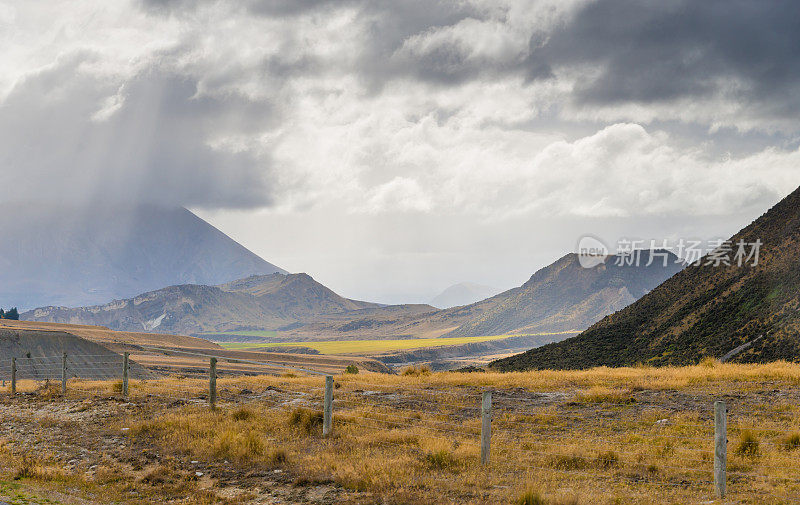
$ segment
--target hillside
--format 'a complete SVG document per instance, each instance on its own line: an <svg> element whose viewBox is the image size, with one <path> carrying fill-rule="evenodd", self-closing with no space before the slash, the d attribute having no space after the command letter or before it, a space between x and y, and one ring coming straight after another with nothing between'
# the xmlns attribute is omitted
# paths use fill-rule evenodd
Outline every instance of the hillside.
<svg viewBox="0 0 800 505"><path fill-rule="evenodd" d="M165 208L150 206L126 207L105 205L77 206L47 204L12 205L3 203L0 207L1 215L14 216L4 223L3 240L0 244L0 306L17 306L22 310L42 306L79 306L99 304L114 299L129 298L141 293L171 285L186 284L202 284L213 285L256 274L286 273L283 270L265 261L184 208Z"/></svg>
<svg viewBox="0 0 800 505"><path fill-rule="evenodd" d="M765 335L731 359L742 362L765 362L778 359L797 361L800 357L800 257L797 253L800 247L800 188L730 239L732 243L762 241L758 266L751 265L711 266L705 262L687 268L632 305L602 320L577 337L492 363L499 371L542 368L575 369L602 365L615 366L631 365L640 362L656 365L678 365L694 363L707 356L722 357L735 348Z"/></svg>
<svg viewBox="0 0 800 505"><path fill-rule="evenodd" d="M67 363L70 377L100 378L114 378L121 369L122 357L106 347L90 340L79 337L67 332L41 329L19 329L0 327L0 374L4 381L10 379L10 368L12 357L17 359L17 377L21 379L53 379L60 378L61 364L60 358L63 353L67 353ZM130 363L131 378L145 378L149 375L135 360Z"/></svg>
<svg viewBox="0 0 800 505"><path fill-rule="evenodd" d="M165 347L177 349L192 349L205 351L222 349L219 345L204 339L188 336L141 332L115 331L103 326L81 325L61 323L7 320L3 319L0 322L0 329L59 331L66 332L104 346L116 352L121 352L133 346L146 346Z"/></svg>
<svg viewBox="0 0 800 505"><path fill-rule="evenodd" d="M586 328L603 317L630 304L679 271L681 267L674 255L670 255L666 267L660 257L648 266L649 251L641 251L640 265L616 265L616 257L609 257L604 263L591 268L585 268L580 265L578 255L574 253L568 254L549 266L538 271L523 285L475 304L480 313L451 332L447 336L472 336L511 333L533 333L547 331L565 331Z"/></svg>
<svg viewBox="0 0 800 505"><path fill-rule="evenodd" d="M223 331L237 329L278 329L290 327L310 317L374 307L379 305L343 298L305 274L285 274L275 273L267 276L255 276L216 286L190 284L173 286L142 294L133 298L114 301L104 305L77 308L55 307L43 307L21 314L22 320L98 325L116 330L187 334L195 334L207 331Z"/></svg>

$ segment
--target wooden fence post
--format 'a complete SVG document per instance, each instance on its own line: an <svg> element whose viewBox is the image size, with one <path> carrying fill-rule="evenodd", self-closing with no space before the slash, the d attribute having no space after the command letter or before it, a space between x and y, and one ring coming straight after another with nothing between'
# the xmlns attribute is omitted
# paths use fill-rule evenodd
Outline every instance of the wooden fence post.
<svg viewBox="0 0 800 505"><path fill-rule="evenodd" d="M481 415L482 419L481 440L481 464L485 466L489 464L490 460L491 424L492 416L492 403L491 399L492 395L491 391L484 391L482 397Z"/></svg>
<svg viewBox="0 0 800 505"><path fill-rule="evenodd" d="M714 473L715 493L717 497L721 499L725 497L726 493L726 476L727 454L727 409L724 401L716 401L714 405L715 415L715 441L714 464Z"/></svg>
<svg viewBox="0 0 800 505"><path fill-rule="evenodd" d="M123 357L122 394L123 393L123 398L127 398L129 394L129 352L124 352Z"/></svg>
<svg viewBox="0 0 800 505"><path fill-rule="evenodd" d="M12 358L11 373L11 395L14 396L16 395L16 377L17 373L16 358Z"/></svg>
<svg viewBox="0 0 800 505"><path fill-rule="evenodd" d="M62 385L61 389L62 391L62 395L66 395L67 383L67 354L63 352L62 359L62 381L61 379Z"/></svg>
<svg viewBox="0 0 800 505"><path fill-rule="evenodd" d="M209 403L212 409L215 408L216 401L217 397L217 391L216 386L217 372L216 368L217 362L217 358L210 358L209 383Z"/></svg>
<svg viewBox="0 0 800 505"><path fill-rule="evenodd" d="M333 395L334 383L332 375L325 376L323 424L323 436L326 437L330 435L332 427L333 404Z"/></svg>

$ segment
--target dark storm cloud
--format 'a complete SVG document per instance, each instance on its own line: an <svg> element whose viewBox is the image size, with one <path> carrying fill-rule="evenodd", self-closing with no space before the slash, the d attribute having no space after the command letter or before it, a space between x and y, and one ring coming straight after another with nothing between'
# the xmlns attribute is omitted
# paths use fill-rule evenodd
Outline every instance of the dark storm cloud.
<svg viewBox="0 0 800 505"><path fill-rule="evenodd" d="M98 79L81 71L81 66L93 60L92 54L81 53L62 60L53 68L31 76L18 84L0 108L0 164L14 182L15 194L6 196L20 200L53 199L87 200L92 198L139 201L207 207L250 207L269 204L272 192L268 184L269 160L262 156L210 147L208 143L225 135L248 134L273 127L270 106L229 94L221 97L197 96L197 80L156 67L129 80L119 92L122 101L117 110L98 114L108 97L113 97L118 90Z"/></svg>
<svg viewBox="0 0 800 505"><path fill-rule="evenodd" d="M409 37L434 29L453 25L467 18L484 19L487 13L473 5L455 1L405 0L248 0L238 4L247 14L271 18L287 18L288 23L295 16L342 8L352 8L357 9L359 21L365 23L368 36L360 50L359 67L351 70L366 79L370 88L376 89L392 79L410 77L427 82L453 85L473 79L497 66L490 62L472 63L467 62L467 53L460 48L444 47L434 52L414 58L392 58ZM191 13L200 6L212 1L164 0L141 0L143 5L148 11L158 14L172 14ZM279 78L284 75L285 70L297 75L299 70L297 62L287 65L288 61L271 58L266 62L268 70L274 70ZM307 60L301 62L311 75L323 72L327 66L327 62Z"/></svg>
<svg viewBox="0 0 800 505"><path fill-rule="evenodd" d="M421 53L397 54L409 38L456 24L466 19L486 20L489 11L475 3L421 0L250 0L239 4L253 15L282 18L340 8L357 8L359 24L364 22L368 36L360 50L357 67L346 70L362 76L373 91L391 80L401 78L454 87L468 81L492 81L519 74L530 80L554 78L561 70L590 64L596 70L582 79L571 99L584 104L646 103L665 102L685 97L705 98L725 92L726 98L759 107L759 115L784 117L796 113L800 107L800 3L792 0L675 0L671 1L605 0L589 3L557 25L530 34L529 56L499 61L469 57L469 48L454 44L437 45ZM204 2L180 0L141 0L146 7L169 12L193 10ZM287 69L297 74L306 69L311 75L325 71L326 61L306 62L303 66L279 64L269 68L279 75Z"/></svg>
<svg viewBox="0 0 800 505"><path fill-rule="evenodd" d="M527 63L529 69L562 67L577 64L596 64L601 70L598 77L581 85L578 98L588 103L651 102L667 101L682 97L708 97L727 84L741 85L735 93L741 100L772 104L771 113L786 114L795 111L800 101L800 3L795 1L715 0L689 0L664 2L632 0L604 0L584 7L538 51L534 51Z"/></svg>

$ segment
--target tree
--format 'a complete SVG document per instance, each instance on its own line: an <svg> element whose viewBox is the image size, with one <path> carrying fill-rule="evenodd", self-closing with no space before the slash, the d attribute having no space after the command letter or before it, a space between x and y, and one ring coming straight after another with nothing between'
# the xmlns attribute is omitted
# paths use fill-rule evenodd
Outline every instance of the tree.
<svg viewBox="0 0 800 505"><path fill-rule="evenodd" d="M0 319L3 319L4 318L4 314L5 314L3 309L1 307L0 309Z"/></svg>
<svg viewBox="0 0 800 505"><path fill-rule="evenodd" d="M19 320L19 315L18 308L14 307L4 314L4 318L6 319L13 320Z"/></svg>

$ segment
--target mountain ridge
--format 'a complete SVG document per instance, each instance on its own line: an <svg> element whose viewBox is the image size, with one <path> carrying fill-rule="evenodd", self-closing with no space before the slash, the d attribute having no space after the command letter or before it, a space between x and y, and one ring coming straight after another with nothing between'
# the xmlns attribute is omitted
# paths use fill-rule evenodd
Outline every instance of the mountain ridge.
<svg viewBox="0 0 800 505"><path fill-rule="evenodd" d="M720 358L732 350L765 335L731 359L740 362L760 362L782 359L794 361L800 359L800 260L794 253L800 246L800 187L730 239L730 244L762 242L757 266L750 263L713 266L707 255L699 264L691 265L628 307L601 320L576 337L495 362L491 365L498 370L519 370L539 368L585 368L593 366L626 366L640 362L653 365L682 365L695 363L706 357Z"/></svg>
<svg viewBox="0 0 800 505"><path fill-rule="evenodd" d="M138 295L132 298L116 300L103 305L73 308L52 306L38 308L21 314L22 319L47 322L92 324L106 326L114 330L170 332L194 334L210 331L222 331L254 327L260 329L266 324L277 328L294 324L309 314L324 314L342 312L380 306L374 304L344 298L317 282L307 274L286 274L275 273L265 276L254 276L215 286L188 284L170 286Z"/></svg>

